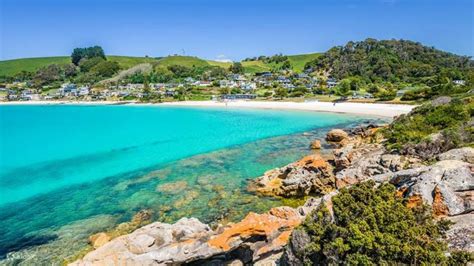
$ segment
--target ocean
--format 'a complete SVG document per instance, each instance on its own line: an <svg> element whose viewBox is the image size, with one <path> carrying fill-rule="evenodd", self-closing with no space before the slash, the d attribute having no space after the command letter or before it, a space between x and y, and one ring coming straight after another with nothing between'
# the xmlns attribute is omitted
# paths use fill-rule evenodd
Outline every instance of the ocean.
<svg viewBox="0 0 474 266"><path fill-rule="evenodd" d="M71 259L87 246L87 239L90 234L113 228L119 223L128 221L140 210L150 210L154 221L173 222L184 216L193 216L208 224L218 221L235 221L242 218L250 211L262 212L283 203L278 199L259 197L246 191L248 180L263 174L266 170L285 165L312 151L308 148L311 140L322 138L330 128L351 126L367 121L368 118L352 115L315 112L227 108L201 108L150 106L57 105L19 106L0 106L0 237L0 263L60 263Z"/></svg>

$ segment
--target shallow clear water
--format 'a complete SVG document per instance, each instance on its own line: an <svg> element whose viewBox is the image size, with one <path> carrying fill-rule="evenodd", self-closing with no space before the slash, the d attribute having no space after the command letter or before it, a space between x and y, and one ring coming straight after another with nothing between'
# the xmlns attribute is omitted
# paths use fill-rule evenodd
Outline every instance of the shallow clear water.
<svg viewBox="0 0 474 266"><path fill-rule="evenodd" d="M205 222L240 219L249 211L263 211L281 202L268 198L257 198L246 191L247 180L260 175L266 170L288 163L309 152L307 143L317 137L321 137L328 128L345 126L362 122L362 117L327 113L232 109L211 109L149 106L0 106L0 255L4 256L10 251L9 261L38 262L59 262L83 249L90 234L114 227L118 222L128 221L133 214L143 209L153 210L153 220L172 222L183 216L194 216ZM311 136L300 134L311 131Z"/></svg>

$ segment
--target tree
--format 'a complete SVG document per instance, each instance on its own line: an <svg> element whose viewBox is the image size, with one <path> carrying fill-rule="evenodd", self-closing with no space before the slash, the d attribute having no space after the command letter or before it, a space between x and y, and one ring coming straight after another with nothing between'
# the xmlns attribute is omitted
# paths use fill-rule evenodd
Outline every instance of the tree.
<svg viewBox="0 0 474 266"><path fill-rule="evenodd" d="M106 60L105 54L101 46L94 46L93 47L81 48L75 48L72 53L71 56L71 60L74 65L79 65L79 63L82 59L86 59L98 57L103 59Z"/></svg>
<svg viewBox="0 0 474 266"><path fill-rule="evenodd" d="M275 97L280 99L281 100L286 97L288 96L288 90L282 87L280 87L275 90L275 95L274 95Z"/></svg>
<svg viewBox="0 0 474 266"><path fill-rule="evenodd" d="M244 71L244 69L241 63L239 62L235 62L229 67L229 71L235 74L242 74Z"/></svg>
<svg viewBox="0 0 474 266"><path fill-rule="evenodd" d="M337 85L336 90L335 89L337 95L342 96L348 96L352 93L351 90L351 81L347 79L344 79Z"/></svg>
<svg viewBox="0 0 474 266"><path fill-rule="evenodd" d="M88 72L95 66L100 63L104 61L104 59L99 57L95 57L93 58L85 58L80 61L79 64L80 71L84 73L87 72Z"/></svg>
<svg viewBox="0 0 474 266"><path fill-rule="evenodd" d="M178 89L178 96L179 100L184 101L186 101L189 94L191 90L191 87L188 86L184 86Z"/></svg>
<svg viewBox="0 0 474 266"><path fill-rule="evenodd" d="M40 68L36 73L33 79L36 87L39 87L62 79L63 72L61 67L56 64L52 64L45 67Z"/></svg>
<svg viewBox="0 0 474 266"><path fill-rule="evenodd" d="M114 61L102 61L92 67L90 71L102 77L106 78L111 77L116 73L119 71L120 67L118 63Z"/></svg>
<svg viewBox="0 0 474 266"><path fill-rule="evenodd" d="M324 204L307 217L305 221L296 231L302 231L310 238L310 243L304 246L304 251L295 254L304 264L311 265L388 265L407 264L411 265L422 264L444 264L449 261L445 254L447 247L442 238L449 227L449 222L442 220L438 222L434 220L426 206L411 209L406 206L403 198L396 196L396 190L394 186L386 183L375 189L375 182L371 180L348 188L343 188L340 193L332 198L333 206L333 217Z"/></svg>
<svg viewBox="0 0 474 266"><path fill-rule="evenodd" d="M281 68L283 70L288 70L292 68L292 66L289 60L285 60L282 65Z"/></svg>

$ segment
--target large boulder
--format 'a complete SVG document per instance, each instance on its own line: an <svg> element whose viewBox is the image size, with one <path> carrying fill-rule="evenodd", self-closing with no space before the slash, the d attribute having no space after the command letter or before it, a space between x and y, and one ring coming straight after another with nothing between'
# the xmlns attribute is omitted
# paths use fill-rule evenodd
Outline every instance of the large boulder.
<svg viewBox="0 0 474 266"><path fill-rule="evenodd" d="M249 190L265 195L287 197L299 197L311 194L325 194L333 190L335 185L332 170L332 166L324 159L320 155L315 154L309 155L296 162L283 167L266 172L263 176L250 183Z"/></svg>
<svg viewBox="0 0 474 266"><path fill-rule="evenodd" d="M341 129L333 129L329 131L326 136L326 140L332 142L337 142L335 143L341 142L344 140L348 139L349 136L348 133Z"/></svg>

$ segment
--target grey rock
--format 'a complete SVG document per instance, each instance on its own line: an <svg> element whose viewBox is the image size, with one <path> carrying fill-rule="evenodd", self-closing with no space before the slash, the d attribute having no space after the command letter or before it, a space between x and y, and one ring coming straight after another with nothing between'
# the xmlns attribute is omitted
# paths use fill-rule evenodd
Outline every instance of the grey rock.
<svg viewBox="0 0 474 266"><path fill-rule="evenodd" d="M453 149L439 155L437 157L438 160L458 160L470 163L474 163L474 148L469 147L465 147L463 148Z"/></svg>
<svg viewBox="0 0 474 266"><path fill-rule="evenodd" d="M405 170L387 174L390 182L400 188L405 188L407 191L406 197L420 196L424 202L432 205L434 201L435 189L438 189L441 194L443 200L443 204L447 207L449 216L462 214L473 210L473 199L468 192L474 190L474 177L471 171L472 164L455 160L444 160L430 166L421 167L413 169Z"/></svg>
<svg viewBox="0 0 474 266"><path fill-rule="evenodd" d="M447 237L448 247L453 250L462 250L470 252L474 252L474 213L470 213L466 214L456 216L447 218L454 223L450 228L447 233Z"/></svg>

